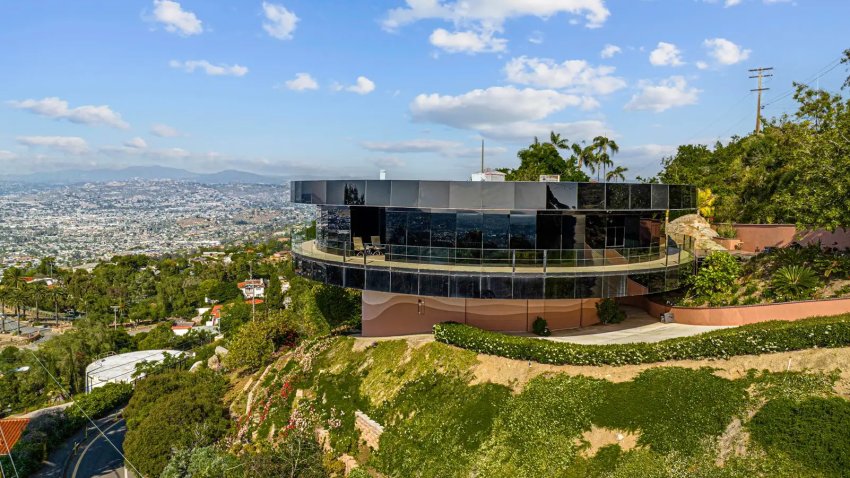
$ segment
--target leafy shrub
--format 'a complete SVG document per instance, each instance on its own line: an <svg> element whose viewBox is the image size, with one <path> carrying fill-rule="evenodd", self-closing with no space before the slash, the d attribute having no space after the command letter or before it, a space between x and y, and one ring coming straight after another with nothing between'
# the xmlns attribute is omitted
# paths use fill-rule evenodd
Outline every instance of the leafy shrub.
<svg viewBox="0 0 850 478"><path fill-rule="evenodd" d="M371 478L371 475L361 467L359 467L354 469L348 474L348 478Z"/></svg>
<svg viewBox="0 0 850 478"><path fill-rule="evenodd" d="M720 251L713 252L704 259L697 273L689 277L691 289L691 293L698 297L708 298L717 294L730 294L735 286L735 281L740 277L742 270L738 260L729 253Z"/></svg>
<svg viewBox="0 0 850 478"><path fill-rule="evenodd" d="M256 370L264 365L270 360L273 353L281 346L294 346L298 336L296 332L289 327L284 317L276 317L266 320L246 323L240 328L229 344L229 352L225 359L225 365L232 368L245 367L252 370Z"/></svg>
<svg viewBox="0 0 850 478"><path fill-rule="evenodd" d="M791 266L784 266L777 270L771 282L771 292L780 299L789 300L797 300L810 299L819 285L819 281L813 270L804 266L789 265Z"/></svg>
<svg viewBox="0 0 850 478"><path fill-rule="evenodd" d="M532 329L535 334L539 336L548 336L552 334L548 327L546 320L538 316L535 320L532 325Z"/></svg>
<svg viewBox="0 0 850 478"><path fill-rule="evenodd" d="M839 397L825 398L812 397L799 401L788 398L780 398L770 401L759 410L748 425L753 439L771 450L787 454L795 460L809 467L823 472L828 476L847 476L847 470L850 470L850 440L847 435L850 428L850 401Z"/></svg>
<svg viewBox="0 0 850 478"><path fill-rule="evenodd" d="M626 318L626 314L622 311L614 300L609 298L606 298L595 305L599 319L604 324L613 324L622 322Z"/></svg>
<svg viewBox="0 0 850 478"><path fill-rule="evenodd" d="M462 324L448 322L434 325L434 335L436 340L480 353L550 364L591 365L614 365L647 363L674 360L715 358L806 349L816 347L841 347L850 345L850 313L838 316L814 318L790 322L786 321L772 321L713 331L693 336L670 339L654 343L591 345L575 344L508 335L486 331Z"/></svg>
<svg viewBox="0 0 850 478"><path fill-rule="evenodd" d="M87 421L86 415L92 419L101 417L125 403L129 400L133 393L133 385L125 383L109 383L103 386L93 389L90 393L77 397L74 405L66 409L66 414L70 420L79 420L80 426Z"/></svg>
<svg viewBox="0 0 850 478"><path fill-rule="evenodd" d="M737 230L729 223L724 224L717 225L716 231L719 237L725 239L733 239L737 238Z"/></svg>

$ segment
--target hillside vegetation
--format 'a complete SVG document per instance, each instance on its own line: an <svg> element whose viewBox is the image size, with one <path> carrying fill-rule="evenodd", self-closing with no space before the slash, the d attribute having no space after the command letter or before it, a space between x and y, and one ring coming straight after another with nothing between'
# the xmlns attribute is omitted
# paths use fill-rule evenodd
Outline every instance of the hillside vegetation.
<svg viewBox="0 0 850 478"><path fill-rule="evenodd" d="M667 477L817 477L850 476L850 402L846 398L848 379L827 366L850 363L848 349L816 350L783 353L771 370L747 370L740 365L759 362L742 357L726 361L668 362L658 366L639 365L616 367L554 367L483 355L436 342L415 343L402 340L370 342L364 339L332 338L307 343L280 358L229 396L232 414L238 415L243 449L266 446L284 437L293 411L311 410L329 434L330 456L351 455L364 468L388 477ZM358 409L385 427L378 450L371 450L362 442L353 422ZM786 355L796 363L828 364L808 371L784 371Z"/></svg>

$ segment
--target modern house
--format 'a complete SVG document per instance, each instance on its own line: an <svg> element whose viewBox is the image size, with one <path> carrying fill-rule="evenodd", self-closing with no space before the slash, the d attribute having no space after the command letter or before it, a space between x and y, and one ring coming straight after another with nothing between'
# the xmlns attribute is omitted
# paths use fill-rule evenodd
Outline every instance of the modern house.
<svg viewBox="0 0 850 478"><path fill-rule="evenodd" d="M600 299L649 294L678 288L684 271L694 268L693 242L687 236L669 237L664 233L666 221L696 210L696 188L684 185L552 182L368 180L293 181L292 202L316 205L316 238L294 237L292 248L296 269L301 275L320 282L363 290L362 308L363 335L374 336L429 332L434 323L451 320L498 331L527 331L537 317L544 317L552 330L580 327L597 322L595 305Z"/></svg>
<svg viewBox="0 0 850 478"><path fill-rule="evenodd" d="M258 299L264 297L265 287L265 283L264 279L250 279L238 283L237 286L240 290L246 299Z"/></svg>

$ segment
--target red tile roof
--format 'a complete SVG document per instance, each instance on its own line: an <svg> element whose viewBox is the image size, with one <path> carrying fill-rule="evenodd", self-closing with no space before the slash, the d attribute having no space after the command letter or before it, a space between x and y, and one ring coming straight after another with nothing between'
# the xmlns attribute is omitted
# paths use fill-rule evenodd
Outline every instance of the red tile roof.
<svg viewBox="0 0 850 478"><path fill-rule="evenodd" d="M210 313L210 315L214 317L215 318L221 318L221 315L222 305L214 305Z"/></svg>
<svg viewBox="0 0 850 478"><path fill-rule="evenodd" d="M11 450L20 438L29 421L27 418L17 418L15 419L4 419L0 420L0 443L0 455L8 455L10 450Z"/></svg>
<svg viewBox="0 0 850 478"><path fill-rule="evenodd" d="M245 303L251 305L253 300L253 304L258 305L263 303L265 302L261 299L248 299L250 300L246 300Z"/></svg>

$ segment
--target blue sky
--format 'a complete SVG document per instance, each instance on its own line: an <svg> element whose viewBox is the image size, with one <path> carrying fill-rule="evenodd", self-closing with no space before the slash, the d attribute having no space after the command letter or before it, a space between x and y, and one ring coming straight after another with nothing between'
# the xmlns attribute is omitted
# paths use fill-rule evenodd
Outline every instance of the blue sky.
<svg viewBox="0 0 850 478"><path fill-rule="evenodd" d="M850 3L842 0L471 0L316 1L110 0L1 0L0 11L0 174L63 169L159 164L204 172L231 168L297 177L375 177L382 167L394 178L462 179L478 167L480 142L484 138L488 166L514 166L516 150L552 129L575 141L606 133L621 145L616 161L630 168L629 177L656 173L661 158L681 143L723 140L754 128L755 100L747 68L775 66L765 97L767 116L793 111L793 99L783 96L795 81L816 80L821 87L837 90L847 73L842 65L832 69L842 50L850 45L845 33Z"/></svg>

